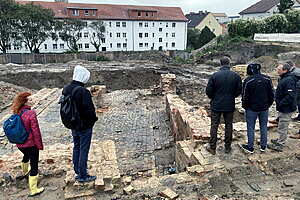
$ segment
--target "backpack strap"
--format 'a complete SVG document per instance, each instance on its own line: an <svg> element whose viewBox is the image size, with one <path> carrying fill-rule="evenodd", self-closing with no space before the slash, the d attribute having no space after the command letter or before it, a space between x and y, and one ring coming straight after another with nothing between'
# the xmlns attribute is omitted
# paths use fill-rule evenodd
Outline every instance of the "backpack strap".
<svg viewBox="0 0 300 200"><path fill-rule="evenodd" d="M23 109L23 111L19 114L20 118L26 111L31 110L29 109Z"/></svg>
<svg viewBox="0 0 300 200"><path fill-rule="evenodd" d="M82 87L80 86L76 86L76 87L72 89L71 98L73 98L74 94Z"/></svg>

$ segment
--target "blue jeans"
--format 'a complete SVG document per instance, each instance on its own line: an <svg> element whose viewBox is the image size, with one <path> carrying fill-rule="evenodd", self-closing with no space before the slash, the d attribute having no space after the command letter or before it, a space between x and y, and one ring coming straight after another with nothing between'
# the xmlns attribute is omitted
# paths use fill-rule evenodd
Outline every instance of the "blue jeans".
<svg viewBox="0 0 300 200"><path fill-rule="evenodd" d="M75 173L79 175L80 178L85 178L87 175L87 164L89 151L91 142L92 134L92 128L81 131L78 131L72 130L73 141L74 145L73 150L73 164Z"/></svg>
<svg viewBox="0 0 300 200"><path fill-rule="evenodd" d="M247 110L246 111L246 115L247 129L248 143L248 147L251 149L253 149L254 144L254 140L255 136L254 137L255 129L255 125L257 117L259 118L260 132L261 136L260 139L260 143L261 147L265 148L267 145L267 132L268 114L268 110L265 111L255 112L249 109Z"/></svg>

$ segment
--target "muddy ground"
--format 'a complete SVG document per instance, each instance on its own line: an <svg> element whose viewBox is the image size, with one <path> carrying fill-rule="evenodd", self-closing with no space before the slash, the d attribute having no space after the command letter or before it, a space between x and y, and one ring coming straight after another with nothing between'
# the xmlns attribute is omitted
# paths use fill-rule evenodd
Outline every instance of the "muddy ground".
<svg viewBox="0 0 300 200"><path fill-rule="evenodd" d="M175 159L174 141L170 136L169 122L166 115L164 97L159 95L151 95L149 92L152 87L160 84L160 75L167 73L176 74L177 93L182 99L195 107L204 106L209 110L209 100L204 93L208 78L218 68L207 65L168 65L141 61L131 62L88 62L79 60L64 64L30 65L17 65L9 64L0 66L0 89L11 92L2 93L3 105L8 105L17 91L29 90L34 93L44 88L61 88L72 79L72 69L77 63L86 66L91 72L92 76L88 86L93 85L107 85L108 92L105 96L106 103L111 110L105 113L98 114L99 120L95 127L95 139L103 140L110 139L115 141L117 146L118 164L122 175L128 175L132 176L139 188L133 195L124 195L122 186L111 192L99 192L91 197L84 197L76 199L129 200L135 199L140 200L160 200L165 199L159 194L164 187L171 187L180 195L179 199L193 200L201 199L300 199L300 185L284 186L280 180L291 180L297 183L299 179L299 172L300 160L299 153L283 154L283 157L274 156L274 159L268 159L265 164L266 170L250 162L238 149L236 140L232 156L224 156L221 144L218 149L218 157L228 165L225 171L214 171L203 177L196 177L183 173L176 175L169 175L169 169L173 168ZM60 143L66 144L71 143L72 139L68 131L64 129L59 120L58 105L53 100L41 114L39 118L44 140L45 146ZM43 177L40 184L47 188L46 192L35 199L64 199L64 181L65 172L53 175L49 169L41 172ZM0 173L2 182L0 199L27 199L26 195L28 191L26 179L16 180L14 176L10 176L9 173ZM0 149L0 156L16 150L2 141ZM243 114L236 112L235 117L235 122L244 120ZM291 133L298 131L299 125L296 123L291 126ZM0 117L4 117L8 110L8 106L2 108ZM158 172L154 176L143 173L154 169ZM58 89L53 93L53 99L59 96L60 90ZM299 143L293 140L290 147L299 147ZM270 130L274 138L277 128ZM270 115L275 116L274 106ZM257 189L256 183L260 184L260 189ZM244 134L242 141L246 140ZM0 137L1 142L4 137Z"/></svg>

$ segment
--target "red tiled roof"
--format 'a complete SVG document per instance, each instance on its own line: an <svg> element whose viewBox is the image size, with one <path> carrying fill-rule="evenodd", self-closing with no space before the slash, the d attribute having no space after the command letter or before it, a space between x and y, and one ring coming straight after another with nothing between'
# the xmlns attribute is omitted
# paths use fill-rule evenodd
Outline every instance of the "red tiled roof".
<svg viewBox="0 0 300 200"><path fill-rule="evenodd" d="M53 9L56 18L76 18L73 16L67 15L67 8L90 9L97 9L97 16L91 16L87 19L118 20L140 20L163 21L161 20L170 21L187 21L187 19L183 13L180 7L169 7L147 6L120 5L104 4L90 4L74 3L54 2L32 1L17 1L17 3L23 4L32 3L36 5L39 5L45 8ZM137 17L129 16L129 11L132 10L137 11L141 11L156 12L157 14L153 17ZM79 18L85 18L84 16Z"/></svg>

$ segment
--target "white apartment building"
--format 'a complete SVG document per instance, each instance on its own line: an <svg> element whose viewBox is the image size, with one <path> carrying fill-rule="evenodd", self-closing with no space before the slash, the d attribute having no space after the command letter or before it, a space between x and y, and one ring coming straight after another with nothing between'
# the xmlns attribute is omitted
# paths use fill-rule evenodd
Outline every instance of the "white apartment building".
<svg viewBox="0 0 300 200"><path fill-rule="evenodd" d="M95 52L96 50L90 42L90 36L95 32L87 26L94 20L100 20L104 22L106 29L105 36L102 41L100 51L137 51L160 50L185 50L187 43L187 20L180 7L167 7L145 6L118 5L100 4L89 4L57 2L48 2L36 1L32 3L54 10L55 18L59 20L71 18L80 19L86 22L87 25L79 34L81 38L78 42L79 51L90 52ZM61 40L55 41L49 38L43 43L39 49L41 53L61 53L68 50L67 43ZM24 44L16 46L11 46L7 53L30 53ZM29 3L23 1L21 3Z"/></svg>

